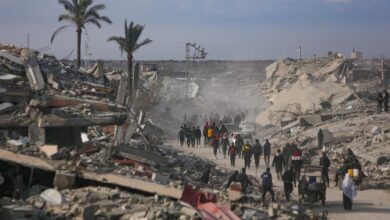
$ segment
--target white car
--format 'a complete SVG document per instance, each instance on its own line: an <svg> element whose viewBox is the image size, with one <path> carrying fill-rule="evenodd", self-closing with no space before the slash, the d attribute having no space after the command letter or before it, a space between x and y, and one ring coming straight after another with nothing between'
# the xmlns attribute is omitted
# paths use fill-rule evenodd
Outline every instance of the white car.
<svg viewBox="0 0 390 220"><path fill-rule="evenodd" d="M242 132L254 135L258 134L257 133L257 126L255 122L243 121L242 121L239 127L242 129Z"/></svg>

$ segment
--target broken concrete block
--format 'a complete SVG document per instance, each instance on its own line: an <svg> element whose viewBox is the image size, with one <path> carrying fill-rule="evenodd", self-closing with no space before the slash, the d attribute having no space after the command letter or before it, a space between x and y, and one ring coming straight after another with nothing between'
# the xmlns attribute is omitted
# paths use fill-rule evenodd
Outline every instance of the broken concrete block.
<svg viewBox="0 0 390 220"><path fill-rule="evenodd" d="M15 140L11 139L7 141L7 144L13 146L14 147L18 147L23 146L23 142L20 140Z"/></svg>
<svg viewBox="0 0 390 220"><path fill-rule="evenodd" d="M32 50L27 49L23 49L21 53L21 55L24 65L26 72L26 74L32 90L37 91L44 89L45 84L36 56Z"/></svg>
<svg viewBox="0 0 390 220"><path fill-rule="evenodd" d="M71 188L74 184L76 176L74 173L70 173L65 171L61 171L57 170L55 174L55 177L53 182L53 186L54 186L61 190L64 189Z"/></svg>
<svg viewBox="0 0 390 220"><path fill-rule="evenodd" d="M59 150L57 145L44 145L44 146L37 148L43 153L44 153L47 158L52 158L50 157L58 152L58 150Z"/></svg>
<svg viewBox="0 0 390 220"><path fill-rule="evenodd" d="M41 146L45 144L46 135L45 134L45 129L41 127L40 127L35 123L32 124L31 123L28 129L28 132L29 138L31 145L34 145Z"/></svg>
<svg viewBox="0 0 390 220"><path fill-rule="evenodd" d="M126 98L128 94L127 93L127 81L123 76L121 81L120 79L119 86L116 98L116 103L123 106L125 104Z"/></svg>
<svg viewBox="0 0 390 220"><path fill-rule="evenodd" d="M57 90L60 90L61 88L60 84L57 82L54 76L54 74L48 74L47 77L48 85L49 83L52 87L53 88Z"/></svg>
<svg viewBox="0 0 390 220"><path fill-rule="evenodd" d="M14 109L14 105L12 103L8 102L3 102L5 103L1 103L0 106L0 114L4 113L13 109Z"/></svg>
<svg viewBox="0 0 390 220"><path fill-rule="evenodd" d="M371 134L374 135L380 134L382 132L380 127L373 127L370 131Z"/></svg>
<svg viewBox="0 0 390 220"><path fill-rule="evenodd" d="M65 202L65 198L58 190L51 188L44 191L39 196L47 202L53 205L59 205L64 203Z"/></svg>
<svg viewBox="0 0 390 220"><path fill-rule="evenodd" d="M21 60L17 57L11 54L6 51L2 50L0 50L0 57L3 57L14 63L21 65L22 65L22 64Z"/></svg>
<svg viewBox="0 0 390 220"><path fill-rule="evenodd" d="M169 184L170 180L169 177L165 176L162 175L157 173L153 173L152 176L152 180L155 182L159 183L164 184L164 185Z"/></svg>

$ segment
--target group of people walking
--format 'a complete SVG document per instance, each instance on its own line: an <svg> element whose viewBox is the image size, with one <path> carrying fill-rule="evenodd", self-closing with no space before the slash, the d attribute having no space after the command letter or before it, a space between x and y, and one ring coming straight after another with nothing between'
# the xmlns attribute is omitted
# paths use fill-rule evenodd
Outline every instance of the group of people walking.
<svg viewBox="0 0 390 220"><path fill-rule="evenodd" d="M178 137L180 144L181 148L186 142L187 147L190 147L200 146L201 138L201 131L199 126L195 127L188 127L185 125L183 125L180 129L179 134L178 132Z"/></svg>

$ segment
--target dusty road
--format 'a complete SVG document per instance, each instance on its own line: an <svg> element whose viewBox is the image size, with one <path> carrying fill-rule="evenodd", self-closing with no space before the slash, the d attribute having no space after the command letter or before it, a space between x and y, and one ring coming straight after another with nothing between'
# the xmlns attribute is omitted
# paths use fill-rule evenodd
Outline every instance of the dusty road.
<svg viewBox="0 0 390 220"><path fill-rule="evenodd" d="M351 220L364 220L368 219L377 220L390 220L390 192L382 190L372 190L358 191L357 197L355 198L352 211L345 211L342 206L342 192L336 187L334 187L334 182L331 182L331 188L327 190L327 195L326 206L322 206L318 204L314 206L314 209L318 211L328 210L330 219ZM216 160L213 154L212 148L203 146L194 148L180 147L177 141L169 141L168 144L185 152L195 154L201 157L209 159L215 162L220 168L235 169L240 170L244 165L243 159L236 158L236 167L234 168L230 167L230 162L228 158L224 159L222 153L218 154ZM253 168L246 170L248 174L259 178L260 174L265 170L265 164L263 158L260 159L260 168L258 172ZM273 169L273 175L274 183L279 191L282 189L282 182L275 179L276 175ZM297 195L297 189L294 189L293 195ZM271 160L272 162L272 155Z"/></svg>

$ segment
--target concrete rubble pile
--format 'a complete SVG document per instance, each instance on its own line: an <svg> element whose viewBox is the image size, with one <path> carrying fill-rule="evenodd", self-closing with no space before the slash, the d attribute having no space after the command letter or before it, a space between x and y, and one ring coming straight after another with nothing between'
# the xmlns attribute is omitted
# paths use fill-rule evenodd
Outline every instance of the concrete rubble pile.
<svg viewBox="0 0 390 220"><path fill-rule="evenodd" d="M290 142L294 142L302 148L309 162L314 165L319 165L319 159L322 151L326 151L331 159L331 168L332 174L342 166L345 153L347 149L351 149L360 161L365 177L359 189L389 189L390 153L390 144L389 127L390 117L388 113L377 114L377 104L376 99L378 92L388 89L389 71L382 66L379 72L374 62L354 59L346 59L337 55L328 57L303 60L288 59L277 61L266 68L267 74L267 80L264 89L266 96L272 105L269 109L258 116L257 121L263 125L272 124L276 130L268 136L275 147L283 149ZM324 135L323 146L318 146L317 133L321 127Z"/></svg>
<svg viewBox="0 0 390 220"><path fill-rule="evenodd" d="M257 116L257 122L262 125L282 123L282 127L292 121L300 120L297 115L310 114L321 110L334 113L334 110L347 112L361 107L362 103L362 96L366 95L365 91L361 91L362 94L358 94L357 90L363 86L352 85L353 80L357 82L361 64L356 63L356 60L344 58L341 54L337 54L328 57L298 60L292 59L277 60L266 68L266 81L263 86L263 93L267 98L271 105L268 109ZM363 76L373 78L378 75L378 72L372 71ZM319 118L317 121L310 120L306 123L317 123L323 120Z"/></svg>

